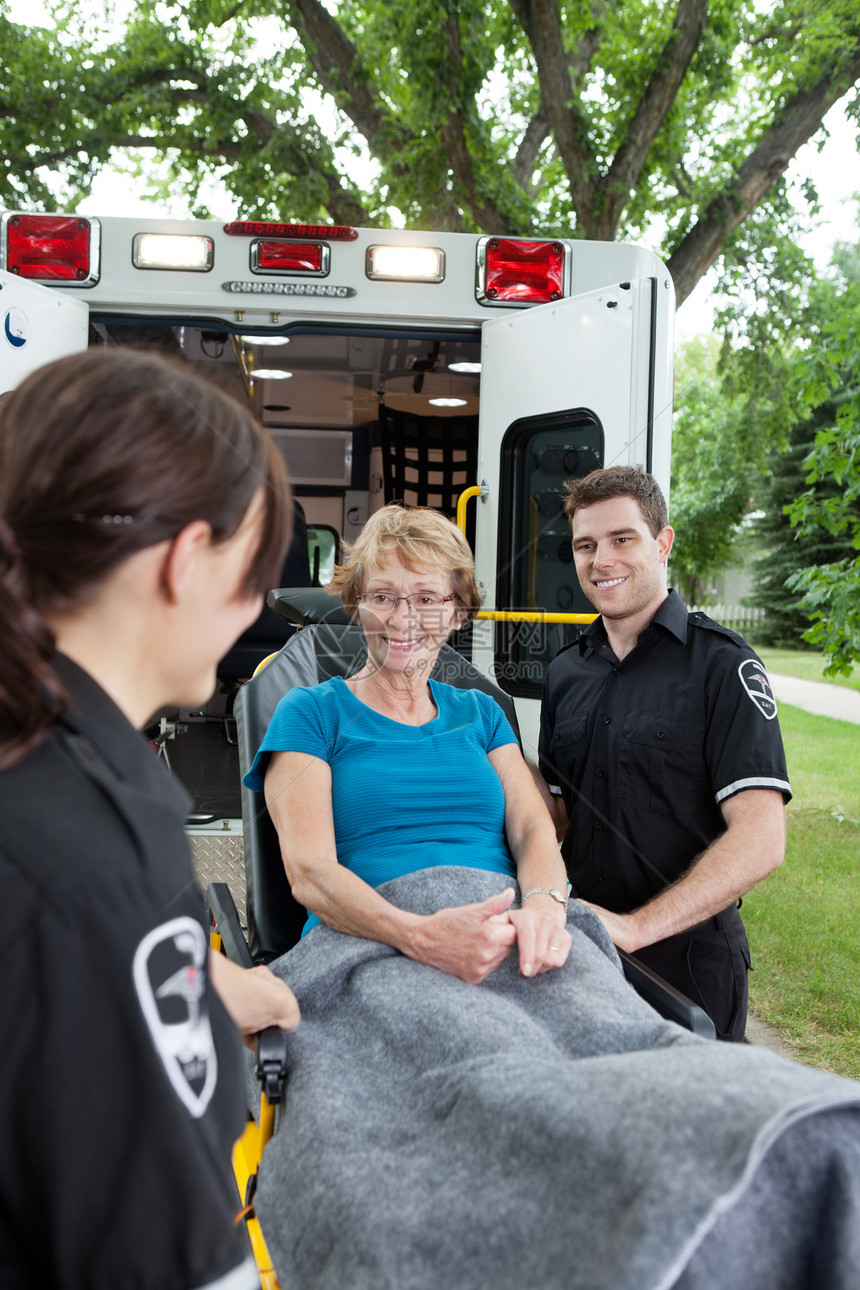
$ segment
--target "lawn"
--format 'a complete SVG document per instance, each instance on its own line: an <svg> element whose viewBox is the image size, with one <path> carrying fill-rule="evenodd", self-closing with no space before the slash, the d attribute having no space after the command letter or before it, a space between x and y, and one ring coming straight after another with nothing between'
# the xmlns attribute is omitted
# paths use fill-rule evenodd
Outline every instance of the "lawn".
<svg viewBox="0 0 860 1290"><path fill-rule="evenodd" d="M754 971L751 977L751 1004L756 1015L773 1026L792 1045L801 1061L860 1079L860 779L860 726L808 714L789 705L780 705L780 715L794 797L788 809L788 846L784 866L744 898L743 914L752 947Z"/></svg>
<svg viewBox="0 0 860 1290"><path fill-rule="evenodd" d="M779 650L764 646L760 647L753 645L768 671L805 680L820 681L829 684L842 685L860 691L860 667L855 667L850 676L829 677L824 675L825 660L823 655L817 652L797 650Z"/></svg>

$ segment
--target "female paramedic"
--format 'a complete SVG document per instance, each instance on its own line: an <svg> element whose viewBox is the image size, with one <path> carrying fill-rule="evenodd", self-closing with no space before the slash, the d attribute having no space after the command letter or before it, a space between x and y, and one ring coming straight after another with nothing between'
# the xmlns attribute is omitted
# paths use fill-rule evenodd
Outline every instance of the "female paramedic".
<svg viewBox="0 0 860 1290"><path fill-rule="evenodd" d="M6 1125L0 1161L0 1284L6 1290L33 1287L241 1290L259 1283L232 1219L237 1206L229 1169L230 1147L244 1125L244 1089L239 1033L299 1021L294 995L265 968L246 972L208 954L202 899L194 881L183 829L189 803L137 731L161 707L204 703L214 688L216 662L260 610L261 592L275 578L289 534L289 493L283 466L269 440L242 406L181 368L142 351L96 349L49 364L32 375L0 404L0 1041L0 1096Z"/></svg>

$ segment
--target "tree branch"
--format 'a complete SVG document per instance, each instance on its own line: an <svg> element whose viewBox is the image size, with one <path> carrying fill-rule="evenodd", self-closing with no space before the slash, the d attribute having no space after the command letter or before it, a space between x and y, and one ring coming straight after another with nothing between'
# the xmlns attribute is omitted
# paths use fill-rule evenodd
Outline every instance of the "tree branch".
<svg viewBox="0 0 860 1290"><path fill-rule="evenodd" d="M513 172L515 181L522 190L531 196L535 195L536 189L532 179L538 156L545 140L550 132L549 119L542 103L538 110L526 128L519 145L514 161Z"/></svg>
<svg viewBox="0 0 860 1290"><path fill-rule="evenodd" d="M779 117L761 139L740 167L733 181L712 200L697 222L675 250L667 263L675 283L677 305L683 303L700 279L721 253L728 237L763 199L784 173L796 151L816 133L829 109L844 96L860 76L860 41L856 41L850 63L840 72L838 81L830 71L811 90L799 92L789 99Z"/></svg>
<svg viewBox="0 0 860 1290"><path fill-rule="evenodd" d="M454 106L440 130L448 164L479 228L488 233L508 233L512 231L506 218L494 203L484 198L479 191L466 139L463 119L459 106ZM463 73L459 21L456 15L449 18L446 24L449 57L447 61L449 95L452 102L459 103Z"/></svg>
<svg viewBox="0 0 860 1290"><path fill-rule="evenodd" d="M588 131L587 124L572 103L573 90L570 61L564 50L556 0L511 0L511 6L529 39L537 66L542 95L542 101L570 186L573 204L578 219L589 237L598 191L594 176L595 162L587 143ZM599 43L599 34L592 28L584 38L583 53Z"/></svg>
<svg viewBox="0 0 860 1290"><path fill-rule="evenodd" d="M616 234L622 212L629 199L630 190L636 187L653 143L686 75L700 40L707 18L708 0L679 0L672 30L627 129L625 140L617 152L603 184L606 198L601 215L602 232L598 235L605 240L611 240Z"/></svg>
<svg viewBox="0 0 860 1290"><path fill-rule="evenodd" d="M351 120L367 141L372 153L379 156L386 152L385 141L397 140L402 146L410 141L410 137L390 111L383 105L374 91L371 78L366 70L356 47L348 38L339 24L317 0L292 0L293 24L302 42L312 67L324 88Z"/></svg>

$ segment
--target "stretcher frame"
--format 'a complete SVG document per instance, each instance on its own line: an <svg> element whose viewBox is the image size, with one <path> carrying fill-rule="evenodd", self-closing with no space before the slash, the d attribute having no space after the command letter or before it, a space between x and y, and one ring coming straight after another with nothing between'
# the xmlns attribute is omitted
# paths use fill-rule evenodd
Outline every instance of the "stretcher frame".
<svg viewBox="0 0 860 1290"><path fill-rule="evenodd" d="M207 893L212 947L246 969L271 960L290 949L299 938L306 911L293 898L281 859L279 843L262 796L242 786L246 895L249 937L245 937L232 894L226 883L210 882ZM364 663L362 631L346 619L343 609L332 609L332 597L310 593L315 617L326 604L330 611L309 624L304 611L296 611L296 625L307 624L276 653L263 661L252 678L241 687L235 705L240 764L243 775L253 760L278 699L296 684L313 685L335 675L347 676ZM245 1224L263 1290L280 1290L266 1242L253 1208L253 1197L262 1154L275 1129L276 1108L283 1098L286 1070L287 1034L271 1026L255 1038L256 1075L261 1085L260 1108L233 1149L233 1168L242 1207L237 1218ZM716 1038L713 1023L704 1011L630 954L619 950L625 978L660 1015L705 1038ZM514 702L465 658L446 644L440 652L433 675L462 688L478 687L496 698L519 737ZM285 601L308 598L309 593L271 592L270 597L282 612Z"/></svg>

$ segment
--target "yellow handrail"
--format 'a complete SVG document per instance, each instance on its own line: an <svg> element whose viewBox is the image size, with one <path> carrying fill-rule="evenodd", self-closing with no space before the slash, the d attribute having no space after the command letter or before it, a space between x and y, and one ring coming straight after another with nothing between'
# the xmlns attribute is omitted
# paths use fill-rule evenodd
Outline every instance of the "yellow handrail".
<svg viewBox="0 0 860 1290"><path fill-rule="evenodd" d="M594 621L598 615L593 613L573 613L551 612L539 610L481 610L476 615L477 619L507 622L536 622L554 624L570 624L587 625Z"/></svg>
<svg viewBox="0 0 860 1290"><path fill-rule="evenodd" d="M461 493L457 502L457 512L456 523L461 532L465 535L466 531L466 509L468 501L472 498L481 495L484 491L481 485L475 485L468 488Z"/></svg>

